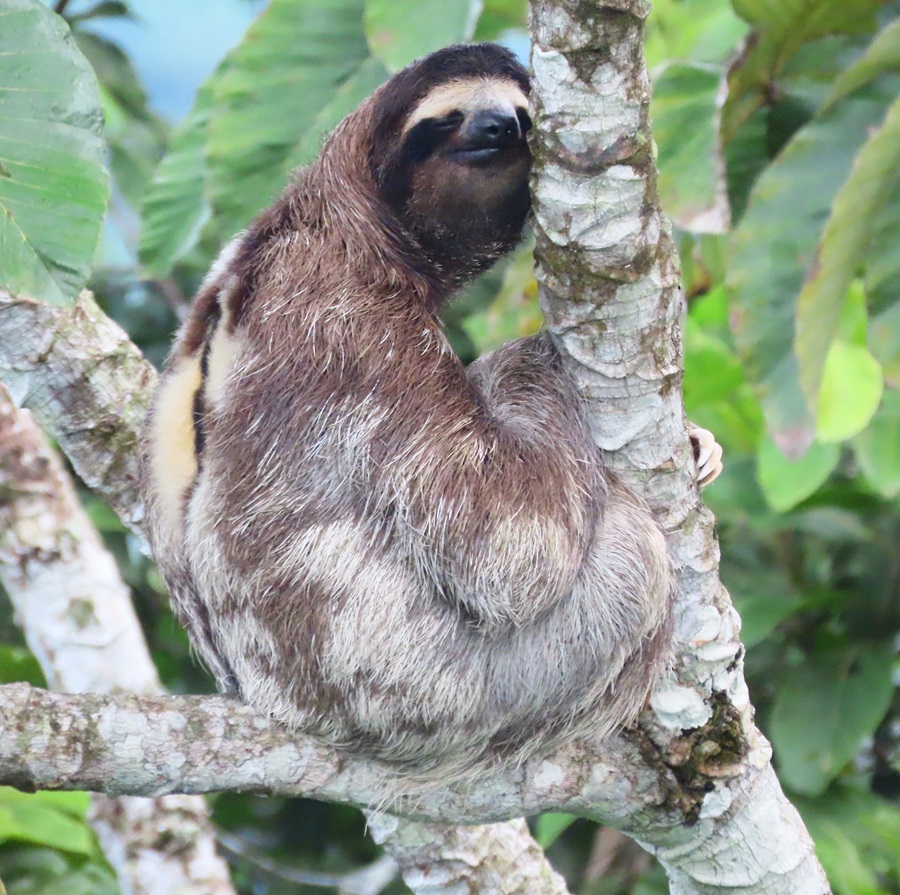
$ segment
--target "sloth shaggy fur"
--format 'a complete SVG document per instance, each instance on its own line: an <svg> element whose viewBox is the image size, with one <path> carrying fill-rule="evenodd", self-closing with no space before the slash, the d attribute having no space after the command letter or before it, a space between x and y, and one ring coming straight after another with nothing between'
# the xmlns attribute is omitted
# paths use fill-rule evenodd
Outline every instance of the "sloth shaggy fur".
<svg viewBox="0 0 900 895"><path fill-rule="evenodd" d="M603 736L635 719L668 653L672 581L663 538L647 508L606 473L577 394L547 334L514 341L465 368L447 342L436 313L456 290L518 243L528 213L527 74L507 50L488 44L443 49L401 71L336 127L313 164L297 172L284 194L225 249L201 287L163 375L145 438L144 477L152 543L179 618L220 685L291 727L358 754L434 779L540 753L575 735Z"/></svg>

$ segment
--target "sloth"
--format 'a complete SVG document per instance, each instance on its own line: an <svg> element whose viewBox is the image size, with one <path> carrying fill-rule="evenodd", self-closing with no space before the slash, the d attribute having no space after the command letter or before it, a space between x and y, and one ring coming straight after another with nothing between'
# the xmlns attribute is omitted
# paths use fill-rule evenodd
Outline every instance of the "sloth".
<svg viewBox="0 0 900 895"><path fill-rule="evenodd" d="M151 543L180 621L221 687L294 729L395 769L436 779L542 753L575 736L603 737L635 720L669 655L673 581L663 536L649 510L605 469L578 394L548 334L519 339L465 367L447 342L437 313L455 291L519 243L529 213L528 74L506 49L488 44L445 48L403 69L338 125L311 166L299 170L281 197L225 248L203 282L162 375L143 441L143 477ZM699 478L718 474L720 451L710 436L702 439Z"/></svg>

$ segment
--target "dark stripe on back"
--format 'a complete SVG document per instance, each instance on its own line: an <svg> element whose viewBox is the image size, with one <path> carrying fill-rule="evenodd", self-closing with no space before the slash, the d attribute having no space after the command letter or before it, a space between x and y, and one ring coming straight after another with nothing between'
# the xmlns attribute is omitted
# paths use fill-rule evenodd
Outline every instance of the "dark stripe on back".
<svg viewBox="0 0 900 895"><path fill-rule="evenodd" d="M193 398L194 449L199 471L202 455L205 445L205 404L204 393L209 370L209 358L213 337L221 319L221 313L217 304L215 308L209 315L205 337L200 360L200 369L201 377L199 386Z"/></svg>

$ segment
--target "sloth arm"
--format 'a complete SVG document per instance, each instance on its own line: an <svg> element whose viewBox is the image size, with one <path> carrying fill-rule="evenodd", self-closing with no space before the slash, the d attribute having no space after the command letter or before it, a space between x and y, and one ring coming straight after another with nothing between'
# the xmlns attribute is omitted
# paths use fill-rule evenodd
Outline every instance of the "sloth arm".
<svg viewBox="0 0 900 895"><path fill-rule="evenodd" d="M437 591L486 629L500 631L527 623L571 592L596 537L606 482L572 384L560 369L557 353L546 335L511 342L462 371L456 358L436 370L441 399L431 405L417 405L414 397L403 403L405 411L389 439L388 477L409 549L419 570L437 585ZM421 390L431 390L425 374Z"/></svg>

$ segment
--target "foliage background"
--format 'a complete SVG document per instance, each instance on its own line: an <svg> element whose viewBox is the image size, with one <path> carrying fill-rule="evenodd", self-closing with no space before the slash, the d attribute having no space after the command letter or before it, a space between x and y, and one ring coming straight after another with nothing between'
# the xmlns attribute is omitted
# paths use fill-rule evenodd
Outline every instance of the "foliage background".
<svg viewBox="0 0 900 895"><path fill-rule="evenodd" d="M690 418L714 431L726 450L726 472L705 497L719 518L723 577L743 618L748 679L762 729L773 741L779 777L816 839L819 855L838 895L900 894L900 723L896 690L900 561L900 4L858 0L655 0L645 45L654 83L653 116L664 208L673 220L684 267L687 304L685 399ZM0 285L56 303L71 301L84 281L151 358L160 363L184 306L219 247L280 189L291 169L314 155L324 133L389 74L416 56L461 39L497 39L527 53L524 0L279 0L220 3L239 19L257 19L201 86L187 115L171 122L154 109L130 58L114 38L130 19L133 47L148 0L60 0L61 21L35 0L0 1ZM353 889L345 874L376 858L357 811L308 801L222 795L214 798L215 816L241 892L271 895ZM82 794L23 794L0 789L0 874L11 895L118 892L84 817L88 801ZM546 814L533 827L579 893L664 893L664 877L638 849L594 823ZM541 325L527 247L470 288L447 313L448 332L466 359ZM169 614L162 582L108 509L84 494L131 587L165 684L174 692L204 692L211 682L189 659L186 638ZM0 607L0 681L43 681L5 602Z"/></svg>

